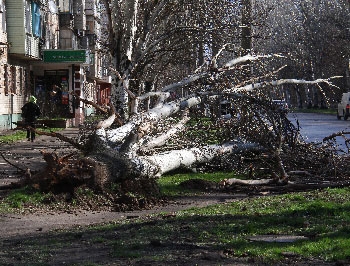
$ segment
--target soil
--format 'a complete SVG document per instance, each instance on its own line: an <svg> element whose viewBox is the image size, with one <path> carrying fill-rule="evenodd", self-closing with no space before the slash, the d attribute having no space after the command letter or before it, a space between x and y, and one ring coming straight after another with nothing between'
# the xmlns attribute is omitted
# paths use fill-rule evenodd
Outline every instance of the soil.
<svg viewBox="0 0 350 266"><path fill-rule="evenodd" d="M194 207L202 207L214 204L231 202L242 198L273 193L273 187L248 188L237 186L234 191L223 188L218 189L214 184L201 181L183 184L203 191L199 196L162 200L149 204L142 209L129 211L116 211L109 207L103 208L90 205L69 208L58 200L55 208L45 209L39 209L34 206L26 206L26 212L14 214L0 214L0 247L0 265L170 265L271 265L250 257L233 257L234 250L220 250L203 246L194 245L189 242L177 244L152 240L142 248L145 252L143 257L123 256L113 257L110 246L97 239L116 239L120 233L117 229L113 231L105 230L87 230L93 225L120 223L127 220L141 219L148 223L157 223L161 219L166 219L176 214L177 211ZM39 136L36 143L21 142L11 145L2 145L0 153L7 154L12 158L14 154L18 164L22 168L35 164L37 168L42 166L42 160L36 155L40 149L57 150L62 147L62 143L54 142L44 136ZM337 262L329 263L316 259L304 259L292 254L286 254L285 259L274 265L350 265L349 262ZM11 167L1 167L1 178L2 184L7 184L16 180L15 173ZM161 258L168 257L168 261L164 263L150 258L150 254L159 254ZM35 251L46 249L47 256L43 258ZM69 248L59 247L57 243L70 243ZM154 214L163 214L157 218L152 218ZM128 227L122 227L121 230L128 230ZM0 160L0 163L4 166L4 162Z"/></svg>

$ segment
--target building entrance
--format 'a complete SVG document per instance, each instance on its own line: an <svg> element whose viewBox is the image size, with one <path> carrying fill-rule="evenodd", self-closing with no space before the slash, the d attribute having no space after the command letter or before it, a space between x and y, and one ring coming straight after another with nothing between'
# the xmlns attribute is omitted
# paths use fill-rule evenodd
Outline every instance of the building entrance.
<svg viewBox="0 0 350 266"><path fill-rule="evenodd" d="M38 77L36 84L36 96L38 99L38 104L41 104L42 114L43 117L52 118L64 118L71 117L70 111L69 90L69 74L68 70L46 70L44 73L44 77Z"/></svg>

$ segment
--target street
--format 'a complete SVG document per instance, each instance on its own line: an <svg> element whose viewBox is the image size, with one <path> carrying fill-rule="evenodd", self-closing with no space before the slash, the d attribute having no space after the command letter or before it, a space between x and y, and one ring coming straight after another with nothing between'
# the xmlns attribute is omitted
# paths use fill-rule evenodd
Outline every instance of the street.
<svg viewBox="0 0 350 266"><path fill-rule="evenodd" d="M323 138L328 136L334 133L342 131L350 131L350 121L338 120L335 115L314 113L289 113L288 117L295 125L298 119L301 129L301 133L304 138L307 142L318 142L323 140ZM344 144L344 140L341 138L337 138L339 141L339 145Z"/></svg>

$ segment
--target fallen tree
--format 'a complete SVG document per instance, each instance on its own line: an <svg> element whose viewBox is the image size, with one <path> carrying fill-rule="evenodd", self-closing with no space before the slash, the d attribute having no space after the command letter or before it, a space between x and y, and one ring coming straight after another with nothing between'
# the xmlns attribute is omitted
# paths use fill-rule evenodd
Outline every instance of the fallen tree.
<svg viewBox="0 0 350 266"><path fill-rule="evenodd" d="M44 191L60 192L64 191L73 192L75 188L84 185L101 192L108 190L115 184L127 184L130 190L130 180L153 183L164 174L179 169L192 169L197 167L203 169L232 171L251 170L249 177L261 179L252 169L252 161L257 157L268 169L268 183L288 184L288 171L297 170L297 164L290 164L290 157L300 156L297 146L304 143L299 134L299 129L287 119L286 113L277 108L267 99L243 92L245 91L224 93L220 91L206 90L206 86L199 86L196 76L209 79L213 78L210 71L205 71L192 75L189 79L169 85L157 93L145 94L133 97L135 101L141 101L151 97L157 97L153 107L145 109L136 109L129 119L122 122L112 106L106 108L98 107L100 111L105 113L105 119L86 126L82 135L76 139L70 139L56 132L49 133L34 129L39 134L49 135L68 142L80 151L81 155L74 154L61 157L43 152L48 167L42 172L28 175L23 184L30 184ZM229 120L216 117L206 118L203 114L205 110L200 106L215 105L219 96L229 100L233 105ZM171 99L163 92L180 87L196 86L200 89L184 98ZM230 66L216 71L218 84L223 74L233 69L235 63L238 67L247 60L252 61L253 57L244 57L230 62ZM254 185L257 181L241 181ZM320 80L316 82L330 82ZM242 157L248 158L242 161ZM261 88L261 83L257 88Z"/></svg>
<svg viewBox="0 0 350 266"><path fill-rule="evenodd" d="M286 114L274 106L264 90L287 83L310 85L323 83L332 85L329 79L319 79L312 81L278 78L279 71L284 68L274 69L267 65L269 60L284 60L280 55L252 55L236 56L243 53L231 43L232 39L238 38L236 29L240 18L234 15L238 8L236 4L220 0L195 2L162 0L158 1L104 1L109 23L105 50L114 59L109 70L113 80L111 95L112 106L100 106L83 98L78 99L86 104L91 105L105 115L102 120L92 124L86 124L79 139L69 139L58 133L50 133L51 136L69 142L82 153L62 158L54 154L43 153L48 168L39 173L28 174L24 182L45 191L72 191L83 184L103 193L112 187L118 187L124 191L130 191L133 183L136 187L154 188L155 179L174 170L195 168L207 170L248 171L250 178L257 177L255 169L258 163L266 166L269 177L280 183L287 183L290 170L298 170L298 157L303 158L307 150L299 135L298 128L287 119ZM221 118L221 104L224 100L230 105L228 118ZM205 48L216 54L210 55L210 60L205 61L203 57ZM332 158L318 153L325 160ZM255 77L247 69L254 69ZM227 56L233 56L233 60L227 60ZM146 89L146 81L152 85ZM47 134L38 130L37 134ZM226 19L213 19L221 16ZM201 8L205 2L206 8Z"/></svg>

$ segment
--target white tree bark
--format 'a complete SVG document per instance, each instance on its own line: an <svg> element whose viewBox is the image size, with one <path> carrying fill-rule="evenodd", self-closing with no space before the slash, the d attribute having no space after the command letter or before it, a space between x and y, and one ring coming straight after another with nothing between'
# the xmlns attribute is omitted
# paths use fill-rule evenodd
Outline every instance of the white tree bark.
<svg viewBox="0 0 350 266"><path fill-rule="evenodd" d="M336 76L329 79L325 79L308 80L288 79L283 79L258 83L249 84L242 87L235 87L224 90L224 93L229 93L246 92L250 92L255 90L258 89L269 86L279 86L283 84L312 84L327 83L328 85L336 87L336 86L331 83L330 79L341 78L343 77Z"/></svg>
<svg viewBox="0 0 350 266"><path fill-rule="evenodd" d="M137 115L131 119L128 123L119 128L110 130L106 132L107 139L111 142L121 143L133 130L136 130L139 125L144 122L150 122L155 123L160 120L168 117L182 110L196 105L201 102L201 97L195 96L183 101L176 101L165 104L161 107L154 108L144 113Z"/></svg>
<svg viewBox="0 0 350 266"><path fill-rule="evenodd" d="M138 24L137 20L138 18L138 14L139 10L138 9L138 5L139 1L138 0L134 0L133 6L131 9L129 6L129 9L126 15L128 18L128 16L132 17L132 19L130 29L130 35L129 44L127 50L127 56L130 61L132 60L133 51L134 47L134 43L135 41ZM130 0L126 2L128 2L131 4L133 3Z"/></svg>
<svg viewBox="0 0 350 266"><path fill-rule="evenodd" d="M143 152L153 149L156 147L160 147L166 144L167 140L168 140L179 132L183 131L185 128L185 124L190 120L190 116L185 116L180 122L175 125L168 131L160 136L153 138L149 141L144 140L140 140L139 144L140 146L140 150Z"/></svg>
<svg viewBox="0 0 350 266"><path fill-rule="evenodd" d="M196 148L179 150L174 150L150 156L138 157L132 159L131 161L135 171L143 177L148 177L152 176L159 177L168 172L181 168L191 168L199 164L212 161L214 158L223 154L236 153L246 150L260 149L259 145L248 143L229 143L222 145L214 145L204 146L200 148Z"/></svg>

